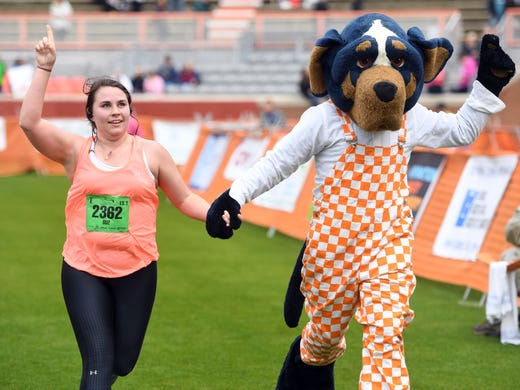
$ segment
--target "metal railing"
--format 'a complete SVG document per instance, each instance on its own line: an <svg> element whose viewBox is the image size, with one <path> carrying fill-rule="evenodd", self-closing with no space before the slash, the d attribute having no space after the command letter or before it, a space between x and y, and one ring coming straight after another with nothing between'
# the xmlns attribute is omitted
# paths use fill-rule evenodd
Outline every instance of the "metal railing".
<svg viewBox="0 0 520 390"><path fill-rule="evenodd" d="M150 49L159 48L164 49L175 48L198 49L208 47L232 47L239 44L240 39L245 37L257 47L293 47L299 45L313 45L316 38L322 36L330 27L341 31L346 24L361 13L350 11L329 11L323 12L301 11L290 12L276 11L257 11L254 17L249 18L247 26L236 39L212 39L211 29L215 26L216 14L192 12L172 13L149 12L133 13L78 13L70 17L70 28L60 45L60 49L81 50L126 50L138 47ZM45 33L45 26L49 21L49 14L13 14L0 15L0 50L22 50L33 49L35 42ZM419 26L427 36L438 36L455 37L458 22L454 25L453 20L460 21L460 13L455 10L433 10L429 11L398 11L385 13L398 21L405 30L412 26ZM235 16L227 16L219 28L225 28L226 23L231 26L233 20L242 19L239 14Z"/></svg>
<svg viewBox="0 0 520 390"><path fill-rule="evenodd" d="M299 69L307 63L311 50L317 39L333 28L340 31L353 19L363 13L351 11L255 11L252 17L250 12L227 13L224 19L221 13L184 12L180 13L145 12L135 13L77 13L70 18L71 26L66 36L58 41L59 60L54 69L53 76L73 77L77 76L90 77L102 74L112 75L118 70L130 76L138 66L145 71L156 68L166 54L171 54L177 63L193 62L202 75L203 83L197 90L215 93L231 93L236 90L241 92L278 94L293 93L297 80ZM49 21L49 14L2 14L0 18L0 54L7 64L19 58L33 62L32 52L35 44L45 33L45 26ZM457 47L462 40L463 29L460 13L456 10L437 10L415 11L383 11L393 18L406 30L413 26L419 27L427 38L446 37ZM458 75L455 54L447 66L447 74ZM231 29L230 34L219 33L213 29Z"/></svg>

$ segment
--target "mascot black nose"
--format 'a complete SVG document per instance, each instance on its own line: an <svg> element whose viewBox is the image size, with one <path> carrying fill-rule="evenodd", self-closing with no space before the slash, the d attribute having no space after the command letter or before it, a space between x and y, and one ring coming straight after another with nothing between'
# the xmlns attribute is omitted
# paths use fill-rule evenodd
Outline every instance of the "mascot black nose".
<svg viewBox="0 0 520 390"><path fill-rule="evenodd" d="M382 82L377 82L374 86L374 90L378 98L382 101L386 103L392 101L394 98L397 90L397 86L395 84L385 81L380 81Z"/></svg>

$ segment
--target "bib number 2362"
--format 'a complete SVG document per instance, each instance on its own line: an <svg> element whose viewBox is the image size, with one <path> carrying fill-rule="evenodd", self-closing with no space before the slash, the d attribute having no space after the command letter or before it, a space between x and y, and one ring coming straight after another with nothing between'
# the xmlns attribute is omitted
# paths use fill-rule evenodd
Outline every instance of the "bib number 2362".
<svg viewBox="0 0 520 390"><path fill-rule="evenodd" d="M129 197L125 196L91 195L87 195L86 214L86 229L90 232L107 232L111 233L126 232L128 231L129 212L130 201Z"/></svg>

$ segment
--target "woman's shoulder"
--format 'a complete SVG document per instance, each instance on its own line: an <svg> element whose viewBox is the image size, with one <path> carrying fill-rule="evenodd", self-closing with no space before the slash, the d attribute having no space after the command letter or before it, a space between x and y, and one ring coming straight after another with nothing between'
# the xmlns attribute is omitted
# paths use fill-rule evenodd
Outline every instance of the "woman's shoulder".
<svg viewBox="0 0 520 390"><path fill-rule="evenodd" d="M149 161L156 161L158 164L170 155L166 148L162 144L155 140L149 139L142 137L136 136L144 151Z"/></svg>
<svg viewBox="0 0 520 390"><path fill-rule="evenodd" d="M145 150L146 151L150 150L151 151L156 151L163 148L163 147L158 141L139 136L135 136L137 142L142 145L142 146Z"/></svg>

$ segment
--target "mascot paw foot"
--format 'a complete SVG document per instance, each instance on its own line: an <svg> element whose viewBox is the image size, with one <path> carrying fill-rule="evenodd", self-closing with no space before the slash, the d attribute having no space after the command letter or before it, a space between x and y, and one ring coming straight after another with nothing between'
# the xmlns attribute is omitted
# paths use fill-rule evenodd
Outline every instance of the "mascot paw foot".
<svg viewBox="0 0 520 390"><path fill-rule="evenodd" d="M302 362L300 356L300 348L301 336L298 336L292 343L281 370L277 383L276 390L335 390L334 379L334 363L324 366L314 366L308 365Z"/></svg>

